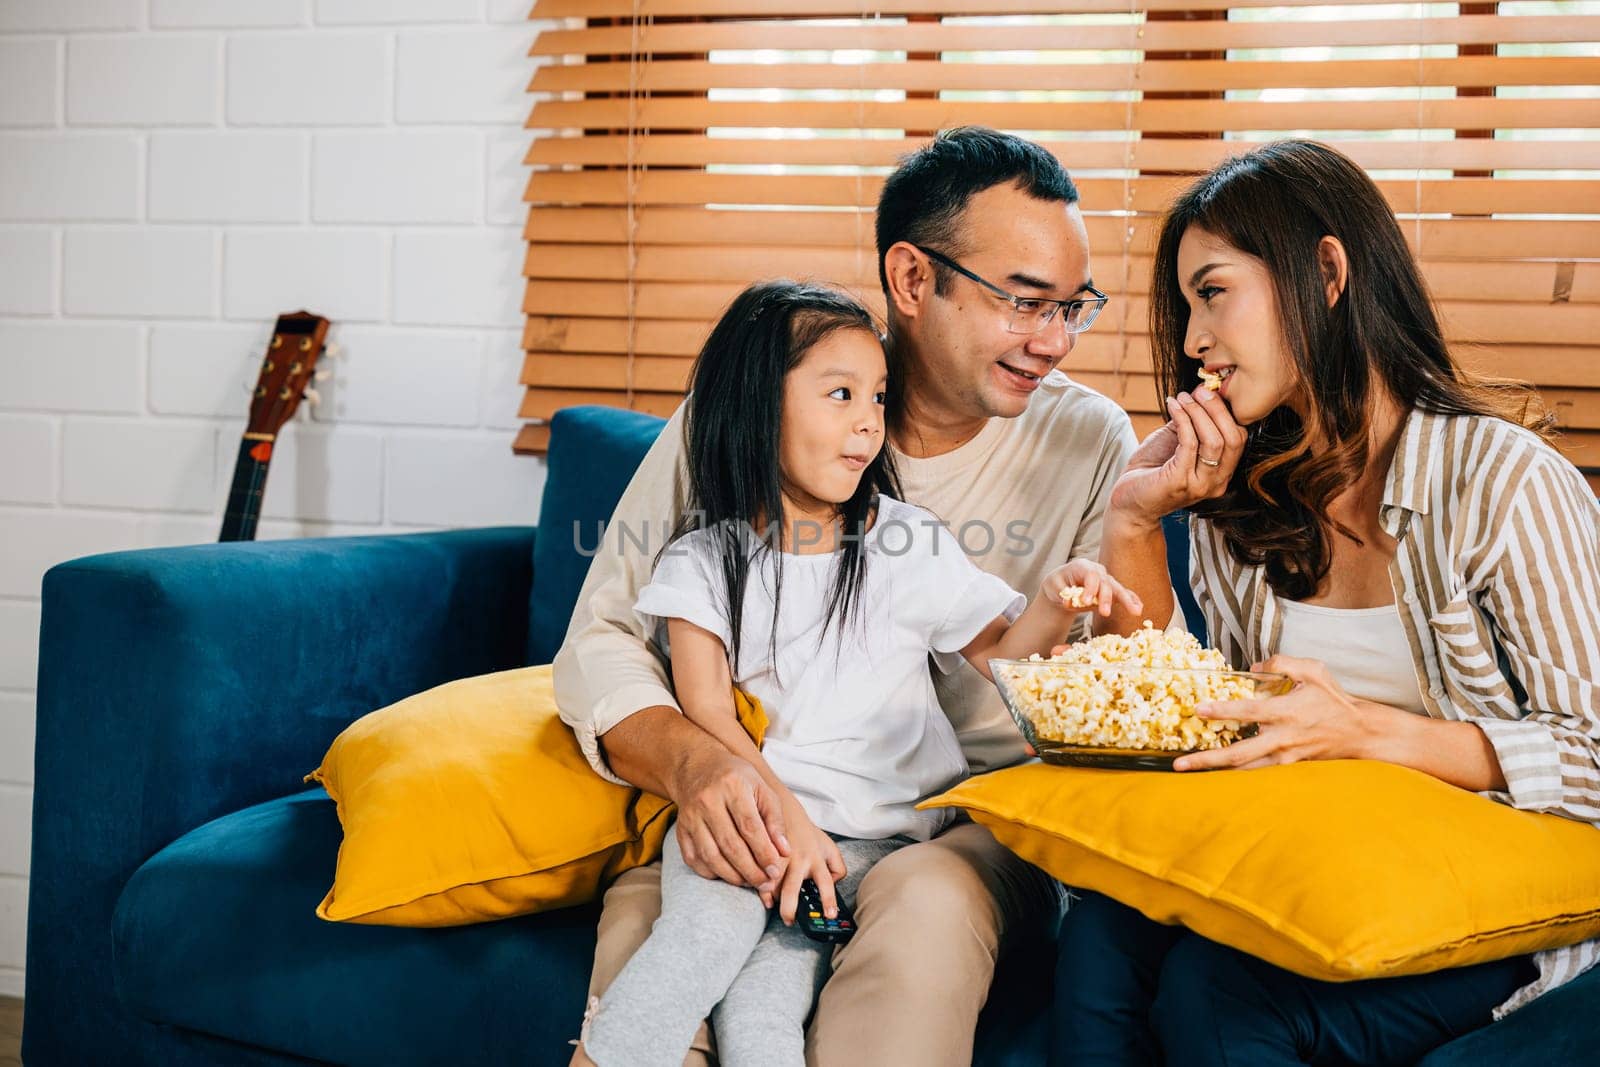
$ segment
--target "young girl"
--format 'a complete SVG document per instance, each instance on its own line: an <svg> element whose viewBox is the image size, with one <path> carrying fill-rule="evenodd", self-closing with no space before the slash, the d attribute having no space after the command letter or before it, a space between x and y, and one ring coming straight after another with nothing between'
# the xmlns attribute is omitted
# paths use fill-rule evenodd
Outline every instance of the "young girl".
<svg viewBox="0 0 1600 1067"><path fill-rule="evenodd" d="M1600 825L1600 509L1579 472L1544 439L1545 423L1530 389L1471 376L1451 356L1419 267L1384 196L1358 165L1326 145L1287 139L1224 162L1179 197L1162 224L1151 287L1152 347L1171 422L1148 438L1114 488L1105 528L1119 574L1162 569L1161 515L1191 508L1195 591L1214 643L1237 665L1287 674L1300 684L1292 693L1251 703L1256 737L1178 760L1176 771L1262 766L1311 759L1377 759L1413 768L1515 807ZM1053 1062L1078 1065L1181 1061L1188 1064L1407 1063L1570 980L1600 960L1600 940L1429 974L1342 983L1309 980L1092 894L1068 910L1059 941ZM1223 705L1197 709L1208 718L1241 714Z"/></svg>
<svg viewBox="0 0 1600 1067"><path fill-rule="evenodd" d="M649 624L665 629L675 688L685 715L756 767L782 801L785 857L759 891L704 878L687 866L675 833L667 835L662 868L662 912L645 944L586 1015L579 1056L606 1067L680 1066L699 1023L710 1013L722 1064L803 1064L803 1026L829 970L830 950L792 926L802 881L814 880L826 916L834 918L871 866L900 846L938 834L950 816L914 810L917 801L954 783L968 772L954 732L936 700L927 658L948 672L964 658L987 676L989 659L1025 656L1065 639L1079 603L1138 611L1138 600L1091 561L1079 559L1050 573L1033 604L967 559L955 537L928 512L897 500L891 457L884 446L887 369L884 350L867 311L840 292L788 282L755 284L737 298L709 337L696 365L685 433L690 475L689 509L635 607ZM770 720L760 748L737 722L734 686L760 700Z"/></svg>

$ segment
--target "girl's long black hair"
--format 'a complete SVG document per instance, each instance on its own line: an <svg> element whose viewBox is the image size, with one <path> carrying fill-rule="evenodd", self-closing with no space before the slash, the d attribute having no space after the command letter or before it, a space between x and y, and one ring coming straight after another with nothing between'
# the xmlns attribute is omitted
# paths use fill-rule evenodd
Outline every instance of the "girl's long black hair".
<svg viewBox="0 0 1600 1067"><path fill-rule="evenodd" d="M742 615L748 577L765 552L773 554L775 613L780 602L784 516L780 446L785 377L809 349L839 329L858 329L884 340L870 312L849 295L831 288L785 280L757 282L738 295L707 338L694 367L684 433L689 475L688 503L667 545L696 529L715 531L732 644L728 651L736 670L739 662ZM854 495L839 506L842 546L829 596L824 634L834 625L843 630L857 612L866 569L865 536L878 493L901 496L887 440L865 470ZM891 383L898 375L890 349L887 358ZM776 628L769 654L776 663Z"/></svg>

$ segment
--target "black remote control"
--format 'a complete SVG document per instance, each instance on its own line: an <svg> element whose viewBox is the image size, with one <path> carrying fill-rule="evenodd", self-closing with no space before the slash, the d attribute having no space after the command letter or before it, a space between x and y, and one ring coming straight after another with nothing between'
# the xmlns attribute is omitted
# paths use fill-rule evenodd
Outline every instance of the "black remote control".
<svg viewBox="0 0 1600 1067"><path fill-rule="evenodd" d="M806 879L800 887L796 917L796 923L807 936L816 941L836 944L848 941L855 933L855 922L852 912L841 900L838 904L837 918L829 919L824 913L820 893L814 881Z"/></svg>

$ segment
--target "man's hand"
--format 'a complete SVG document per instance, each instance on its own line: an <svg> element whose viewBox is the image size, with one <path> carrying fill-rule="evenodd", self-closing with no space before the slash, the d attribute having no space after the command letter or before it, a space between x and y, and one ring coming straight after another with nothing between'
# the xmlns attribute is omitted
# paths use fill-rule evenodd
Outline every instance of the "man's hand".
<svg viewBox="0 0 1600 1067"><path fill-rule="evenodd" d="M701 876L770 893L783 871L790 848L779 798L751 763L730 753L708 736L712 745L685 758L671 778L672 798L679 805L675 831L686 863Z"/></svg>

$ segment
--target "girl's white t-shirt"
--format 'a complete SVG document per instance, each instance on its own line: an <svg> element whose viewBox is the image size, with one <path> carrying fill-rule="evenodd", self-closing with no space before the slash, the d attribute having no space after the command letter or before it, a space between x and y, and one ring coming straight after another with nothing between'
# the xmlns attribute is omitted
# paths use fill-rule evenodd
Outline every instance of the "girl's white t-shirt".
<svg viewBox="0 0 1600 1067"><path fill-rule="evenodd" d="M958 653L999 615L1013 621L1027 605L1025 597L969 560L950 531L929 511L880 495L876 521L864 539L865 577L855 612L842 630L837 623L823 632L839 554L782 554L781 605L774 605L773 582L777 552L759 551L755 532L741 522L740 531L753 556L744 598L739 662L731 665L734 684L761 701L769 720L762 755L820 829L860 839L903 835L926 841L954 818L945 811L916 812L914 804L966 777L968 767L949 719L938 703L928 660L947 673L964 662ZM682 618L732 643L724 579L716 551L720 530L696 530L670 545L636 600L635 610L665 653L667 618Z"/></svg>

